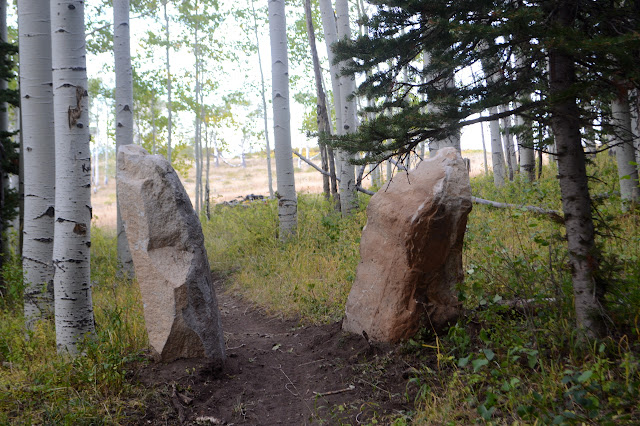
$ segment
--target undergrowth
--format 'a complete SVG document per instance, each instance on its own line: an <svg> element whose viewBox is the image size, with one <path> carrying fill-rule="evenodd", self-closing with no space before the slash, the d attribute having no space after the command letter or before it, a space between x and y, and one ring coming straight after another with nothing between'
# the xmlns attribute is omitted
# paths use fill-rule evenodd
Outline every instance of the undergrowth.
<svg viewBox="0 0 640 426"><path fill-rule="evenodd" d="M574 330L573 298L564 226L545 216L532 213L523 208L499 209L475 204L468 223L463 256L466 281L458 289L466 314L445 336L436 336L426 331L405 346L425 360L410 383L419 387L413 419L395 418L393 424L466 424L474 422L544 424L598 423L603 425L640 422L639 398L640 374L640 232L638 212L621 212L615 163L605 154L589 167L599 245L602 253L600 278L608 283L609 338L586 345ZM277 242L277 212L275 203L254 204L237 208L220 207L204 227L212 268L230 276L233 290L273 313L299 316L308 323L340 320L358 260L359 237L366 220L363 208L352 218L342 219L318 196L299 197L300 235L285 244ZM519 176L502 188L495 188L491 175L471 179L474 196L520 206L532 205L551 210L562 211L556 166L545 167L542 179L528 183ZM435 351L438 361L436 367L428 362Z"/></svg>
<svg viewBox="0 0 640 426"><path fill-rule="evenodd" d="M464 250L465 282L459 286L459 297L464 303L467 313L447 334L437 338L438 367L424 365L412 380L419 386L418 413L413 420L419 424L464 424L478 422L501 424L638 424L640 420L640 298L640 218L637 212L622 212L616 189L617 176L615 165L608 156L602 155L598 162L589 165L599 247L602 253L600 261L601 279L607 282L607 298L609 337L598 342L584 343L574 328L571 279L564 227L545 217L531 213L522 208L500 209L475 204L469 218ZM490 176L472 179L472 192L478 197L519 205L533 205L561 211L560 197L554 164L546 168L542 180L531 183L518 179L497 190ZM426 332L421 339L416 338L412 347L425 355L433 351L433 336Z"/></svg>
<svg viewBox="0 0 640 426"><path fill-rule="evenodd" d="M115 237L98 230L92 230L92 270L94 313L96 322L96 338L85 343L82 349L85 355L72 359L57 355L53 322L41 321L33 331L25 332L21 300L22 279L19 261L14 259L7 263L2 272L8 290L0 300L0 424L120 424L132 419L131 415L140 412L146 391L132 384L128 370L130 363L142 359L141 354L147 343L139 292L136 284L117 278L116 250Z"/></svg>
<svg viewBox="0 0 640 426"><path fill-rule="evenodd" d="M365 213L363 207L347 218L342 218L325 199L317 195L303 195L298 197L298 234L283 244L278 238L277 207L276 201L267 201L234 207L217 206L209 221L202 222L206 247L213 271L223 275L231 275L232 290L272 313L291 317L296 316L310 323L324 323L341 319L348 292L355 277L355 270L359 257L359 243L361 231L365 221Z"/></svg>
<svg viewBox="0 0 640 426"><path fill-rule="evenodd" d="M470 213L463 255L466 280L457 289L466 314L442 336L425 330L401 348L416 355L408 385L418 389L414 412L387 421L396 425L411 424L640 424L640 218L637 210L622 211L619 197L615 164L604 154L589 168L601 258L601 277L608 285L609 338L586 344L574 330L571 280L563 225L521 208L499 209L476 204ZM22 280L18 261L7 261L2 272L7 285L0 299L0 424L97 424L134 422L149 394L128 378L128 370L147 346L138 285L118 279L114 236L94 229L92 245L92 272L97 338L84 346L85 355L69 361L56 355L53 325L43 321L35 331L24 334L21 302ZM298 318L307 323L325 323L341 319L359 258L359 240L365 221L366 198L360 198L361 208L349 218L342 218L322 196L299 196L298 235L284 243L278 239L277 206L273 200L234 207L216 206L210 219L202 222L211 268L230 282L230 289L274 314ZM530 183L519 178L497 190L490 175L472 179L472 192L478 197L519 205L536 205L547 209L562 210L554 164L545 168L543 179Z"/></svg>

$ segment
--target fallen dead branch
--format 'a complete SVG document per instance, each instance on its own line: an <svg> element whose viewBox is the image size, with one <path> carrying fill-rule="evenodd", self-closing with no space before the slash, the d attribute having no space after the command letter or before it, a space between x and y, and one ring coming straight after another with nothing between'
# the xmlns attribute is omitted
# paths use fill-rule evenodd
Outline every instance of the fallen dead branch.
<svg viewBox="0 0 640 426"><path fill-rule="evenodd" d="M313 392L315 396L322 397L330 395L338 394L346 392L352 391L356 388L355 387L354 385L349 385L349 387L342 389L319 393L321 392Z"/></svg>
<svg viewBox="0 0 640 426"><path fill-rule="evenodd" d="M562 212L555 210L546 209L539 207L535 206L519 205L504 203L497 202L476 197L472 196L472 201L473 203L491 206L496 208L515 209L523 209L531 212L548 216L552 220L563 225L564 219Z"/></svg>

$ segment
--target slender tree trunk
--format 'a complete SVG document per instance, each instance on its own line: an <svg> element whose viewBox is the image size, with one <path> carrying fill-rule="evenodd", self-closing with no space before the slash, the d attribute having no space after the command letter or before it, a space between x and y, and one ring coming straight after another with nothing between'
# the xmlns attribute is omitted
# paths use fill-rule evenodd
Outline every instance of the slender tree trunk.
<svg viewBox="0 0 640 426"><path fill-rule="evenodd" d="M213 143L215 159L215 166L217 169L220 165L219 163L220 155L217 142L217 134L214 130L213 137Z"/></svg>
<svg viewBox="0 0 640 426"><path fill-rule="evenodd" d="M494 185L497 187L502 187L505 183L505 166L499 126L499 120L492 120L489 125L490 127L491 147L492 155L492 167L494 178ZM489 109L489 114L493 115L498 113L498 109L494 107Z"/></svg>
<svg viewBox="0 0 640 426"><path fill-rule="evenodd" d="M615 150L617 163L621 197L625 203L640 201L640 188L638 185L638 171L635 154L634 137L631 125L631 113L627 89L619 88L618 97L611 102L612 118L612 124L615 132L612 138L615 145Z"/></svg>
<svg viewBox="0 0 640 426"><path fill-rule="evenodd" d="M294 235L297 228L297 204L291 143L289 97L288 60L285 9L284 0L269 0L268 4L272 67L272 99L274 122L274 137L277 179L278 212L280 225L280 238L285 240Z"/></svg>
<svg viewBox="0 0 640 426"><path fill-rule="evenodd" d="M114 0L113 4L114 18L114 49L116 84L115 92L116 110L116 151L122 146L133 143L133 84L130 45L129 8L129 0ZM126 235L126 226L121 217L119 205L119 197L117 197L117 245L118 261L124 276L133 277L134 273L133 261L130 253ZM116 188L118 188L118 183L116 179Z"/></svg>
<svg viewBox="0 0 640 426"><path fill-rule="evenodd" d="M11 256L13 247L15 253L19 254L21 245L19 244L13 244L13 239L9 237L11 227L18 233L20 233L20 219L22 218L23 206L20 204L17 220L12 222L4 221L0 221L0 267L3 263L3 260ZM11 189L18 189L20 200L23 200L22 175L24 168L22 162L22 156L19 157L20 164L18 175L18 186L14 187L13 182L16 180L13 174L1 167L0 168L0 208L5 209L6 196ZM7 16L7 0L0 0L0 41L8 43ZM0 132L9 132L8 108L8 104L5 100L0 103ZM8 76L0 76L0 92L5 93L8 89ZM6 163L7 159L4 158L8 153L3 150L9 146L0 146L0 162ZM8 58L2 58L3 61ZM0 281L0 289L2 284Z"/></svg>
<svg viewBox="0 0 640 426"><path fill-rule="evenodd" d="M152 117L152 154L157 154L157 137L156 114L156 102L155 91L152 95L151 113Z"/></svg>
<svg viewBox="0 0 640 426"><path fill-rule="evenodd" d="M90 164L90 139L88 114L84 14L84 0L58 0L51 3L52 70L56 151L56 174L54 243L53 250L56 339L59 353L78 354L78 345L86 335L94 335L94 325L90 273L90 227L91 223Z"/></svg>
<svg viewBox="0 0 640 426"><path fill-rule="evenodd" d="M319 134L318 143L321 155L322 169L327 172L329 171L327 148L322 138L331 134L331 127L327 111L326 99L322 82L322 75L316 45L315 31L313 25L311 6L310 0L305 0L304 5L305 9L306 25L309 41L316 86L317 102L317 122ZM326 199L329 200L330 196L330 179L328 175L323 175L323 191Z"/></svg>
<svg viewBox="0 0 640 426"><path fill-rule="evenodd" d="M166 51L167 88L167 114L168 118L167 129L168 136L167 137L167 159L171 165L172 161L172 86L172 78L170 70L170 27L169 29L170 22L167 10L167 0L163 0L164 15L165 21Z"/></svg>
<svg viewBox="0 0 640 426"><path fill-rule="evenodd" d="M262 63L260 45L260 41L258 33L257 19L255 10L254 1L252 0L251 5L253 14L254 26L254 33L256 41L259 68L261 80L261 93L264 125L264 129L266 145L266 152L268 183L270 198L274 198L273 181L271 162L271 153L268 126L268 112L266 100L266 94L265 81Z"/></svg>
<svg viewBox="0 0 640 426"><path fill-rule="evenodd" d="M22 128L24 167L29 172L25 174L24 187L25 194L24 203L24 222L22 261L25 287L24 294L24 308L25 322L28 329L32 329L36 321L53 315L53 279L54 273L52 261L54 225L55 187L55 146L53 118L53 105L51 63L51 33L49 1L18 0L18 24L19 30L21 110L24 123Z"/></svg>
<svg viewBox="0 0 640 426"><path fill-rule="evenodd" d="M206 213L207 219L210 220L210 162L209 141L209 137L208 124L205 127L205 137L206 159L206 176L205 191Z"/></svg>
<svg viewBox="0 0 640 426"><path fill-rule="evenodd" d="M335 115L335 125L336 133L340 134L340 129L343 129L342 108L342 98L340 95L339 69L334 60L334 54L331 47L338 39L336 21L331 0L320 0L319 4L325 41L330 67L331 83L333 95ZM330 171L332 176L331 187L334 198L341 198L341 194L338 193L338 187L337 180L332 177L340 175L341 163L342 161L338 150L333 151L333 148L329 148L329 161ZM329 116L328 108L327 112Z"/></svg>
<svg viewBox="0 0 640 426"><path fill-rule="evenodd" d="M339 79L340 83L340 92L342 112L342 129L338 129L338 135L344 135L354 133L357 131L356 103L354 98L348 98L355 93L355 77L348 75L341 75ZM357 207L357 196L356 189L355 168L351 162L353 155L344 151L341 155L343 159L340 174L340 189L341 195L340 199L341 209L343 216L348 215ZM351 37L349 18L349 9L347 0L336 0L337 26L337 31L339 39L350 39ZM346 65L340 63L340 69Z"/></svg>
<svg viewBox="0 0 640 426"><path fill-rule="evenodd" d="M518 124L520 126L527 126L526 130L518 137L520 140L519 144L520 160L520 165L526 179L532 183L535 179L535 152L533 148L533 132L530 122L525 122L521 116L517 116Z"/></svg>
<svg viewBox="0 0 640 426"><path fill-rule="evenodd" d="M507 168L508 177L511 182L514 178L514 173L515 167L512 154L513 146L510 129L510 117L506 117L501 119L503 130L504 128L501 139L503 144L503 150ZM508 106L502 106L498 108L498 112L504 112L508 110Z"/></svg>
<svg viewBox="0 0 640 426"><path fill-rule="evenodd" d="M201 91L200 96L200 128L199 147L200 171L198 179L199 179L200 193L201 197L200 202L201 209L204 209L205 192L203 184L204 176L204 162L203 139L207 139L206 138L206 128L204 138L203 137L203 131L202 131L205 114L204 109L204 100L203 91Z"/></svg>
<svg viewBox="0 0 640 426"><path fill-rule="evenodd" d="M485 172L485 176L488 175L488 167L487 152L485 140L484 126L482 122L480 122L481 133L481 137L483 150L484 166Z"/></svg>
<svg viewBox="0 0 640 426"><path fill-rule="evenodd" d="M576 79L576 71L573 59L564 52L549 48L549 66L550 97L561 99L551 106L551 121L557 148L558 172L572 274L572 278L577 326L589 336L593 337L603 335L605 330L603 300L604 290L596 279L598 275L598 254L594 240L594 229L591 212L591 205L587 179L584 151L581 144L579 113L575 96L570 94ZM555 20L557 24L569 27L573 21L575 1L557 3Z"/></svg>
<svg viewBox="0 0 640 426"><path fill-rule="evenodd" d="M0 146L0 210L4 210L5 204L5 192L8 187L8 179L7 172L2 165L6 162L5 158L4 146ZM6 237L4 221L0 220L0 268L4 263L4 259L8 254L9 250ZM0 36L2 42L7 42L6 37L3 38L3 33L6 32L6 16L7 0L0 0ZM0 290L3 290L4 285L2 277L0 275ZM3 79L0 79L0 88L4 86L6 89L6 85ZM0 109L2 109L4 103L0 103Z"/></svg>
<svg viewBox="0 0 640 426"><path fill-rule="evenodd" d="M200 76L199 59L198 18L198 1L196 0L195 3L195 14L194 43L195 77L195 88L194 105L195 121L194 150L195 172L195 212L199 217L201 210L200 202L201 198L201 165L200 158L201 154L200 147L200 134L201 130L200 125L201 124L199 103L200 99Z"/></svg>

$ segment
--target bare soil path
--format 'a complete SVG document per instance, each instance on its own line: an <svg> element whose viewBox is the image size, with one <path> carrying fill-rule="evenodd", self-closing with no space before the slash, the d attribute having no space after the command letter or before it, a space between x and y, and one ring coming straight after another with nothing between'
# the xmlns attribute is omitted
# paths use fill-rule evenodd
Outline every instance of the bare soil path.
<svg viewBox="0 0 640 426"><path fill-rule="evenodd" d="M233 295L224 292L222 278L217 278L216 287L222 318L228 358L224 366L213 365L205 360L181 360L167 364L150 364L138 371L137 378L146 386L160 391L158 403L148 407L144 418L136 421L141 424L195 424L256 425L367 424L374 419L386 425L390 418L411 410L416 388L409 381L416 355L396 347L369 344L363 336L344 334L339 323L320 326L302 326L299 321L270 317Z"/></svg>

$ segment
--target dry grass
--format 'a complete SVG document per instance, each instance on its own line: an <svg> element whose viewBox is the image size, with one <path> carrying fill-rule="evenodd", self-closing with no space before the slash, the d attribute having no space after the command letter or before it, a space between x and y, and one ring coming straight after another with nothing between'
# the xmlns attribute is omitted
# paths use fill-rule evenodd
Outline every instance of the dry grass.
<svg viewBox="0 0 640 426"><path fill-rule="evenodd" d="M267 163L264 154L255 154L246 160L247 168L233 167L221 162L219 167L215 167L212 159L210 170L210 187L212 203L219 203L252 194L268 195ZM115 179L111 175L107 186L102 185L93 192L92 200L94 219L94 226L106 229L114 229L116 224L115 185ZM322 193L322 175L311 167L297 160L297 156L294 160L297 193ZM484 163L482 151L464 151L463 156L471 160L471 177L484 173ZM193 202L195 195L195 168L191 168L187 177L181 176L181 180ZM274 178L274 190L276 189L275 168L275 162L272 158L272 166ZM369 187L371 183L368 177L364 181L364 187ZM237 159L233 159L232 164L240 163Z"/></svg>

